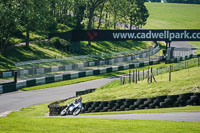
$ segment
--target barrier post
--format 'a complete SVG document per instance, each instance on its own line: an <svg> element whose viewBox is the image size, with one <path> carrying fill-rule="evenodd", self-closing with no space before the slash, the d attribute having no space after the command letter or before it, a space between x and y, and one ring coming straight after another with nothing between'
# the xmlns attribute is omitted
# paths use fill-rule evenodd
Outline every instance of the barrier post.
<svg viewBox="0 0 200 133"><path fill-rule="evenodd" d="M14 70L14 83L17 83L17 75L18 75L16 70L15 72Z"/></svg>

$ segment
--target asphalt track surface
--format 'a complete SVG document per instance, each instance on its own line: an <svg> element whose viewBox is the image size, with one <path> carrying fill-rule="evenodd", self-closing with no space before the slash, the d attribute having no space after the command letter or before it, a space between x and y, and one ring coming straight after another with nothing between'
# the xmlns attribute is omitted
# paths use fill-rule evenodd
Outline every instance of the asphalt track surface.
<svg viewBox="0 0 200 133"><path fill-rule="evenodd" d="M4 94L0 95L0 115L5 112L18 110L22 108L25 108L30 106L37 105L54 101L59 100L67 99L68 98L73 97L76 95L76 91L86 90L87 89L98 88L114 80L118 79L118 77L114 77L110 78L107 78L101 79L85 82L69 85L65 86L50 88L41 90L29 91L20 91Z"/></svg>
<svg viewBox="0 0 200 133"><path fill-rule="evenodd" d="M87 115L71 116L59 116L55 118L90 118L107 119L127 119L144 120L158 120L175 121L185 121L196 122L200 122L200 112L190 112L186 113L153 113L131 114L123 114L107 115Z"/></svg>

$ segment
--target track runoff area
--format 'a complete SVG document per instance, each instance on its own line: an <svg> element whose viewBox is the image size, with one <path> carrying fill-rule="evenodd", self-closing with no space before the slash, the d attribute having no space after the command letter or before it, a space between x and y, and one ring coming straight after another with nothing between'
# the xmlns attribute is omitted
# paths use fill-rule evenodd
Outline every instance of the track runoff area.
<svg viewBox="0 0 200 133"><path fill-rule="evenodd" d="M53 33L49 34L49 37L58 36L64 39L70 40L69 39L69 37L71 42L81 41L123 41L127 40L140 41L163 41L167 42L178 41L200 41L200 29L196 29L190 30L186 29L178 30L170 30L172 29L166 30L168 29L160 30L145 30L141 29L143 30L73 30L68 32L62 33Z"/></svg>

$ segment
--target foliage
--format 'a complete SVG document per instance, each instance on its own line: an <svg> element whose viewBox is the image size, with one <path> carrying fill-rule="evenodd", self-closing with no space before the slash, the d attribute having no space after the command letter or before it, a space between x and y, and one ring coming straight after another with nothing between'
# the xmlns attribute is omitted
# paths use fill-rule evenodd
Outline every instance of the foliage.
<svg viewBox="0 0 200 133"><path fill-rule="evenodd" d="M16 31L16 27L18 19L17 15L19 15L15 12L17 11L16 7L16 3L11 1L0 0L0 53L4 53L2 52L8 47L9 41L9 40L14 32Z"/></svg>
<svg viewBox="0 0 200 133"><path fill-rule="evenodd" d="M1 43L0 41L1 53L6 48L11 37L15 37L19 35L24 32L26 33L26 47L29 48L30 32L34 32L39 31L44 34L55 31L56 27L59 27L63 33L69 29L63 25L73 24L73 28L78 29L76 30L84 29L87 24L86 30L87 29L89 30L97 28L100 29L101 25L105 18L106 23L113 23L111 17L108 18L108 16L112 16L114 12L115 17L114 22L116 27L117 20L124 19L126 13L132 13L128 10L124 11L122 7L130 5L130 2L126 0L119 0L118 5L120 5L118 8L116 5L114 10L110 10L115 3L111 0L39 0L41 1L35 0L9 0L11 1L0 0L0 22L1 28L0 26L1 36L0 34ZM137 0L131 0L139 2L133 7L137 12L134 19L134 21L138 22L133 24L138 25L144 25L147 20L143 19L147 11L143 9L144 7L144 1L140 2ZM98 27L96 27L94 23L99 19ZM118 12L123 15L119 16ZM124 3L123 6L121 6L121 3Z"/></svg>
<svg viewBox="0 0 200 133"><path fill-rule="evenodd" d="M194 4L200 4L200 0L165 0L165 2L172 3L181 3ZM161 2L161 0L144 0L147 2L151 1L152 2Z"/></svg>
<svg viewBox="0 0 200 133"><path fill-rule="evenodd" d="M128 0L130 1L129 5L130 5L128 9L127 7L127 15L129 19L130 23L130 29L132 29L133 24L136 28L137 29L138 29L146 24L147 19L149 16L148 10L147 9L144 4L144 0Z"/></svg>
<svg viewBox="0 0 200 133"><path fill-rule="evenodd" d="M57 49L62 50L66 49L64 50L70 51L68 50L72 47L71 46L70 42L67 41L63 39L61 39L58 37L54 37L52 38L51 38L49 43L51 43L49 44L53 46Z"/></svg>

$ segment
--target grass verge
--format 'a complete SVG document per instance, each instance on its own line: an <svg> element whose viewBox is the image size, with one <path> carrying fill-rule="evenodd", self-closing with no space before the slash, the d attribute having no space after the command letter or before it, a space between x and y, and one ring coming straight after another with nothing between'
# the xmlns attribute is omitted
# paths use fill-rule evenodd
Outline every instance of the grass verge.
<svg viewBox="0 0 200 133"><path fill-rule="evenodd" d="M187 133L189 132L196 133L200 132L200 128L199 123L191 122L182 122L166 121L134 120L129 120L107 119L79 119L73 118L75 119L55 118L0 118L0 131L6 133L11 132L20 133L25 132L42 133L46 132L51 133L58 133L62 132L79 133L99 132L104 133L120 133L124 132L129 133L135 132L146 133L146 132L151 133L155 133L160 132L158 133L176 132Z"/></svg>

